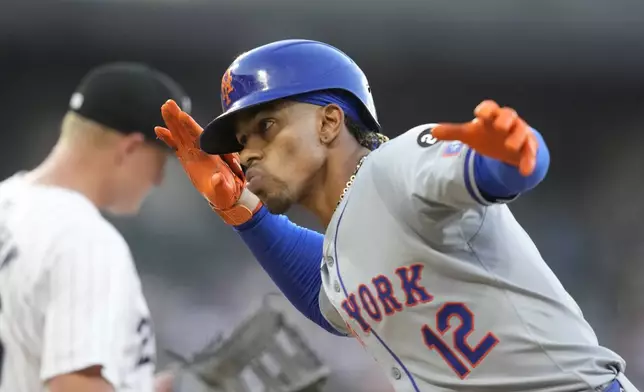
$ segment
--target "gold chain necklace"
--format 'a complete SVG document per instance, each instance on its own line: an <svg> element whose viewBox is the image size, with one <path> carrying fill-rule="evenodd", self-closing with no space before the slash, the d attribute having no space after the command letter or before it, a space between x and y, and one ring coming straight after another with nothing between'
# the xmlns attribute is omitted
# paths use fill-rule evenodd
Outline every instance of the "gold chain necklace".
<svg viewBox="0 0 644 392"><path fill-rule="evenodd" d="M348 191L351 186L352 186L357 174L357 173L361 167L367 156L366 154L365 156L361 157L358 162L355 169L350 178L347 182L338 202L336 206L336 210L344 198Z"/></svg>

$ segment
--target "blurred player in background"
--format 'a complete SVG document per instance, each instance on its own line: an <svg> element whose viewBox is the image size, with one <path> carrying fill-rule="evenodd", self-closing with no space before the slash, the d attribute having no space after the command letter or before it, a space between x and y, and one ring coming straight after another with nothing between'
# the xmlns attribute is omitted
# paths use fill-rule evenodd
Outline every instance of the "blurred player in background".
<svg viewBox="0 0 644 392"><path fill-rule="evenodd" d="M153 130L160 120L159 105L171 98L181 103L183 110L189 111L190 101L181 87L166 75L141 64L131 63L112 63L93 69L81 82L70 101L70 107L63 120L59 140L47 158L35 170L18 173L0 183L0 392L154 391L155 340L148 308L128 245L120 234L100 213L106 212L118 215L136 214L149 191L162 180L168 149L156 139ZM159 391L169 385L157 385Z"/></svg>
<svg viewBox="0 0 644 392"><path fill-rule="evenodd" d="M238 57L223 76L221 91L223 113L203 130L171 101L161 108L168 128L156 128L158 136L174 149L195 187L228 224L233 225L271 278L298 310L333 335L355 336L385 371L396 391L533 391L552 392L637 390L624 375L625 363L616 353L599 345L595 333L505 204L540 184L549 168L549 153L543 138L511 109L486 100L474 110L475 120L461 124L423 124L389 141L379 133L380 128L367 79L355 63L342 52L324 43L302 40L285 40L256 48ZM296 203L310 210L326 228L326 236L297 226L281 215ZM248 170L243 174L239 159Z"/></svg>

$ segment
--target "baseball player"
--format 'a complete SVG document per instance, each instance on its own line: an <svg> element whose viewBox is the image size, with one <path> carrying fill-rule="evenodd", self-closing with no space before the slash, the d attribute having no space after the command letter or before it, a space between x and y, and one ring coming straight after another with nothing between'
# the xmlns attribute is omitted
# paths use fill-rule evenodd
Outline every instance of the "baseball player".
<svg viewBox="0 0 644 392"><path fill-rule="evenodd" d="M259 47L239 56L223 75L221 91L222 113L203 130L171 100L161 108L167 128L156 127L157 135L174 149L191 181L226 223L233 225L268 274L298 310L327 331L340 336L355 336L386 372L396 391L637 391L624 375L625 361L615 353L599 345L595 333L505 204L541 183L549 167L549 153L543 138L512 109L486 100L474 109L475 120L461 124L422 124L389 141L381 133L368 81L362 71L346 54L327 44L305 40L286 40ZM293 224L282 214L295 204L303 205L327 228L324 236Z"/></svg>
<svg viewBox="0 0 644 392"><path fill-rule="evenodd" d="M180 86L166 75L144 65L132 63L115 63L97 67L84 78L71 98L69 110L64 117L58 142L44 162L33 170L18 173L0 183L0 392L154 391L155 340L150 315L128 245L114 227L101 215L101 211L122 215L135 214L150 189L161 181L169 149L156 139L152 129L161 119L158 108L169 98L179 100L184 110L189 111L189 100ZM164 374L165 385L157 386L159 391L171 383Z"/></svg>

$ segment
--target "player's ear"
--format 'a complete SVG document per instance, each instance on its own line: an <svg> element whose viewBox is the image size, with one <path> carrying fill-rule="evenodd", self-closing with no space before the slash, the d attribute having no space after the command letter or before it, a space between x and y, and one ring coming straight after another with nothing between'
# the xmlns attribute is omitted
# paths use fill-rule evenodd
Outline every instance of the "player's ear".
<svg viewBox="0 0 644 392"><path fill-rule="evenodd" d="M322 144L328 145L336 139L340 132L344 123L344 114L341 108L335 104L330 104L321 108L321 125L319 133L320 140Z"/></svg>
<svg viewBox="0 0 644 392"><path fill-rule="evenodd" d="M145 138L143 134L138 132L136 132L123 136L120 141L119 139L116 157L118 164L122 163L126 159L139 148L145 144Z"/></svg>

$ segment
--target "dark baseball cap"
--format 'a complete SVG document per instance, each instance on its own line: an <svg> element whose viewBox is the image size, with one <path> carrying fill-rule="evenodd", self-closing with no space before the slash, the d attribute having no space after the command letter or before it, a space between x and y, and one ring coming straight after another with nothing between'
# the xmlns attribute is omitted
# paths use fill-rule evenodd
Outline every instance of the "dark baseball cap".
<svg viewBox="0 0 644 392"><path fill-rule="evenodd" d="M179 105L181 109L189 113L191 109L191 101L181 86L167 75L144 64L128 62L118 62L102 65L93 69L83 78L73 94L69 103L70 110L77 113L86 118L125 134L140 132L149 140L157 140L154 127L159 125L163 127L164 123L161 113L161 107L168 99L172 99Z"/></svg>

